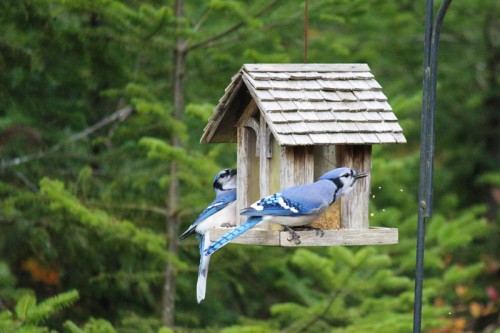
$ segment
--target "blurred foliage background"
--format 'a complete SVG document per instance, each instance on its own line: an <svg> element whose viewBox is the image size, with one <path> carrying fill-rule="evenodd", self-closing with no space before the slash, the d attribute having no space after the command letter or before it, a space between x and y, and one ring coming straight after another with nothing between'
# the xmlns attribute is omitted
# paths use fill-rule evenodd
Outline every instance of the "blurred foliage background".
<svg viewBox="0 0 500 333"><path fill-rule="evenodd" d="M236 157L234 144L200 145L199 140L207 120L231 78L244 63L303 63L303 27L304 1L249 1L226 0L194 1L128 0L2 0L0 8L0 332L410 332L412 326L423 49L424 1L328 0L309 3L309 63L368 63L387 95L408 140L407 145L374 147L370 224L399 228L400 244L391 246L342 247L289 249L231 245L213 256L206 300L199 306L194 298L199 254L195 238L174 245L177 234L169 233L171 188L174 181L179 183L175 217L183 231L214 197L210 183L218 169L235 166ZM500 198L499 148L500 70L500 4L494 0L465 0L452 2L442 30L439 62L434 214L427 227L423 319L425 332L500 332L499 302L500 280L498 209ZM167 283L174 287L174 299L167 305L164 288ZM181 87L181 97L174 95L174 87ZM168 318L164 312L166 306L174 310ZM179 54L186 62L179 66Z"/></svg>

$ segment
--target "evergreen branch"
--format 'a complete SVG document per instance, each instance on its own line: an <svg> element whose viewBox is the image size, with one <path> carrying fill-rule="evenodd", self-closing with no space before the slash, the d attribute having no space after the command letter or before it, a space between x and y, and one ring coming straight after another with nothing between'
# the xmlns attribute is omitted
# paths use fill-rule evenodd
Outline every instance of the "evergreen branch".
<svg viewBox="0 0 500 333"><path fill-rule="evenodd" d="M237 31L246 25L245 21L241 21L233 26L218 34L190 46L186 48L186 52L188 52L200 48L214 46L216 42L233 33ZM268 5L264 7L252 17L257 18L261 16L271 9L274 5L281 0L272 0Z"/></svg>
<svg viewBox="0 0 500 333"><path fill-rule="evenodd" d="M310 327L320 320L326 315L333 304L338 298L340 296L345 296L349 294L347 291L345 291L341 292L333 293L331 296L322 312L318 314L309 321L300 329L296 332L303 332L307 331Z"/></svg>
<svg viewBox="0 0 500 333"><path fill-rule="evenodd" d="M0 162L0 169L5 169L9 167L15 166L29 162L35 160L41 159L45 157L50 153L59 150L65 144L69 143L73 143L82 139L95 132L103 127L116 121L123 121L135 110L131 107L126 107L121 109L120 109L109 116L104 118L95 124L57 144L53 146L47 150L34 153L15 158L8 161L4 161Z"/></svg>
<svg viewBox="0 0 500 333"><path fill-rule="evenodd" d="M200 18L196 24L192 26L194 31L199 31L199 30L202 26L208 17L209 15L209 7L206 7L203 12L200 16Z"/></svg>

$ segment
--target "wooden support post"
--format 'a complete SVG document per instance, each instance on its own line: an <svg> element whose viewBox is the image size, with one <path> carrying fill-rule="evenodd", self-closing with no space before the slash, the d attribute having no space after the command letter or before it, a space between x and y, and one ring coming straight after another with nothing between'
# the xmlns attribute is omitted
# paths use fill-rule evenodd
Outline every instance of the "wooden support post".
<svg viewBox="0 0 500 333"><path fill-rule="evenodd" d="M315 181L314 176L314 147L312 146L305 146L304 149L304 179L304 183L311 183Z"/></svg>
<svg viewBox="0 0 500 333"><path fill-rule="evenodd" d="M260 137L256 140L260 146L259 148L260 154L260 175L259 179L260 197L267 197L270 193L270 162L269 158L270 152L270 140L268 134L269 129L264 117L260 114L260 121L259 132L256 134Z"/></svg>
<svg viewBox="0 0 500 333"><path fill-rule="evenodd" d="M341 197L341 224L343 229L369 229L368 216L368 210L371 174L367 177L359 179L351 193L346 197ZM337 147L337 163L338 167L348 167L358 171L371 172L371 161L372 145L342 145Z"/></svg>
<svg viewBox="0 0 500 333"><path fill-rule="evenodd" d="M280 153L281 168L280 177L280 190L282 190L295 185L294 180L294 147L286 146L281 146Z"/></svg>
<svg viewBox="0 0 500 333"><path fill-rule="evenodd" d="M242 216L240 216L240 212L243 208L248 207L249 203L248 192L248 185L250 176L249 171L250 158L249 154L250 140L250 136L249 129L243 126L237 127L237 140L238 144L237 149L237 201L236 217L235 220L237 225L244 221Z"/></svg>

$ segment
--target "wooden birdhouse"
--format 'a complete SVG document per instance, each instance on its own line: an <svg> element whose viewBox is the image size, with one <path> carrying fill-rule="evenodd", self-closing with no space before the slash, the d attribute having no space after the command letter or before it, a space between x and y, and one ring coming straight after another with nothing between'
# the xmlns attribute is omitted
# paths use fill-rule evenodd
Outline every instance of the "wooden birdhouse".
<svg viewBox="0 0 500 333"><path fill-rule="evenodd" d="M402 130L381 88L366 64L246 64L232 79L208 123L201 139L202 143L233 142L237 144L237 157L238 181L237 196L238 212L263 197L289 187L312 182L324 173L336 167L349 167L359 171L371 171L372 144L406 143ZM325 230L324 237L317 237L314 231L301 231L301 246L385 244L398 243L398 230L393 228L370 227L368 210L371 176L359 180L351 194L336 202L312 224ZM234 240L233 243L285 246L298 246L293 242L288 241L288 232L276 230L261 230L253 229ZM216 229L211 234L212 241L226 233L228 229ZM236 220L241 223L245 217L238 215Z"/></svg>

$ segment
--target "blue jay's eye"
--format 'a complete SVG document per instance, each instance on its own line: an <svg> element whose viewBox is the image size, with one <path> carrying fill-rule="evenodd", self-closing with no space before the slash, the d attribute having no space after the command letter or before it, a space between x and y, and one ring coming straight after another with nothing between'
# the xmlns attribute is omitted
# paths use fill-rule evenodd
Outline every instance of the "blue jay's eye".
<svg viewBox="0 0 500 333"><path fill-rule="evenodd" d="M344 174L343 177L348 178L349 176L349 174Z"/></svg>

